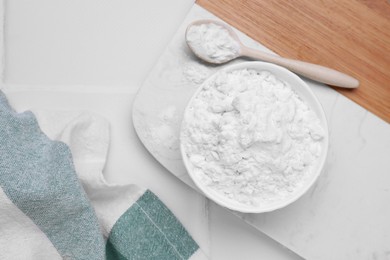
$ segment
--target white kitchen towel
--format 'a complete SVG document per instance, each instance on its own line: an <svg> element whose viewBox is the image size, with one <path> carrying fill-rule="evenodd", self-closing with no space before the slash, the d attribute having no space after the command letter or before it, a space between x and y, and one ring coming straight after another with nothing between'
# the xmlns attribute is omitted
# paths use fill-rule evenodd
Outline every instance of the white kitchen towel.
<svg viewBox="0 0 390 260"><path fill-rule="evenodd" d="M18 114L12 110L5 97L0 90L0 255L0 259L206 259L203 252L168 208L150 191L134 185L108 185L101 174L106 160L109 143L109 126L106 120L85 112L70 112L36 111L37 120L31 112Z"/></svg>

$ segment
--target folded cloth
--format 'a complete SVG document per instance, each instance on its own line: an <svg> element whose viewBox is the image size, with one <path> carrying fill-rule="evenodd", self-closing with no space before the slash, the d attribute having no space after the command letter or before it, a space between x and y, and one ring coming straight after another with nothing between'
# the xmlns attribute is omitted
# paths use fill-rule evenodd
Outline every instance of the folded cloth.
<svg viewBox="0 0 390 260"><path fill-rule="evenodd" d="M106 120L86 112L73 112L35 111L36 119L31 112L17 113L12 110L1 90L0 93L0 259L206 259L205 255L170 210L150 191L133 184L125 185L110 185L104 179L102 172L106 159L109 143L109 126Z"/></svg>

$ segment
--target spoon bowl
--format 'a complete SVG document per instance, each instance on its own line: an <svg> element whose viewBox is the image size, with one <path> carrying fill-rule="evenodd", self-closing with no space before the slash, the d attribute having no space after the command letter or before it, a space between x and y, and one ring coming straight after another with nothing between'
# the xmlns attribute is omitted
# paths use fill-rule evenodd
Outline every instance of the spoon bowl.
<svg viewBox="0 0 390 260"><path fill-rule="evenodd" d="M207 19L202 19L204 20L199 20L195 21L188 25L185 33L186 41L187 45L196 56L202 60L212 64L222 64L230 61L241 56L242 57L241 48L244 47L237 35L231 27L221 22ZM237 49L234 54L228 57L221 59L216 59L209 56L205 50L206 48L200 48L194 44L190 39L190 31L193 26L209 25L210 24L216 25L223 29L227 31L232 41L234 41L237 45Z"/></svg>
<svg viewBox="0 0 390 260"><path fill-rule="evenodd" d="M333 69L319 65L298 60L285 58L272 54L266 52L253 49L246 46L242 43L237 35L230 26L222 22L206 19L195 21L188 25L185 35L187 44L194 54L200 59L213 64L223 64L239 57L246 57L256 60L260 60L276 64L285 67L291 71L313 80L334 86L348 88L357 88L359 85L359 81L355 78ZM214 26L214 31L217 25L220 34L225 34L223 39L227 42L216 41L212 42L213 38L209 36L207 37L207 26ZM194 26L204 26L206 30L199 30L201 34L198 37L198 41L195 45L192 39L191 30ZM218 50L222 54L216 59L213 52L209 52L208 49ZM230 47L234 45L236 49Z"/></svg>

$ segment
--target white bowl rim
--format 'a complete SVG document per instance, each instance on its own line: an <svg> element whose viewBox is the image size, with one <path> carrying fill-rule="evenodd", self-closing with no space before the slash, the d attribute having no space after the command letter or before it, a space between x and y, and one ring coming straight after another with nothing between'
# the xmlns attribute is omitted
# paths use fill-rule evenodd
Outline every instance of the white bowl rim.
<svg viewBox="0 0 390 260"><path fill-rule="evenodd" d="M286 68L271 63L258 61L248 61L229 65L217 71L206 79L196 91L188 102L183 114L183 118L180 131L180 150L183 162L188 173L192 180L200 191L207 197L221 206L236 211L244 213L261 213L273 211L287 206L294 202L304 195L313 185L318 179L324 167L328 153L329 143L329 136L328 123L322 105L307 83L298 76ZM214 79L219 74L222 72L229 72L241 69L251 69L260 71L269 70L274 74L272 70L278 71L285 74L292 79L298 81L302 87L306 89L318 108L316 113L320 120L325 132L324 136L321 159L317 164L315 174L301 187L293 193L293 196L287 198L279 203L275 203L270 206L263 207L247 206L229 199L206 187L197 178L189 167L190 163L186 154L182 141L182 134L184 126L184 117L195 98L208 82ZM298 96L304 100L307 105L307 103L306 98L301 97L298 92ZM312 105L308 105L312 109L313 109ZM289 83L293 89L295 88Z"/></svg>

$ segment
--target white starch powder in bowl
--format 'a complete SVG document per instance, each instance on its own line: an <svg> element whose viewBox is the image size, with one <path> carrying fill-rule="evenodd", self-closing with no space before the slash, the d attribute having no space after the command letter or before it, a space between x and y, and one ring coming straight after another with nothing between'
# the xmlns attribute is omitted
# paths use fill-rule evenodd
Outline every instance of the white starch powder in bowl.
<svg viewBox="0 0 390 260"><path fill-rule="evenodd" d="M181 131L181 150L184 162L190 175L198 187L210 198L225 207L244 212L267 212L288 205L302 195L314 182L320 173L326 157L328 142L328 136L326 120L321 106L309 88L298 76L279 66L261 62L247 62L230 66L215 74L207 80L195 94L186 108Z"/></svg>

